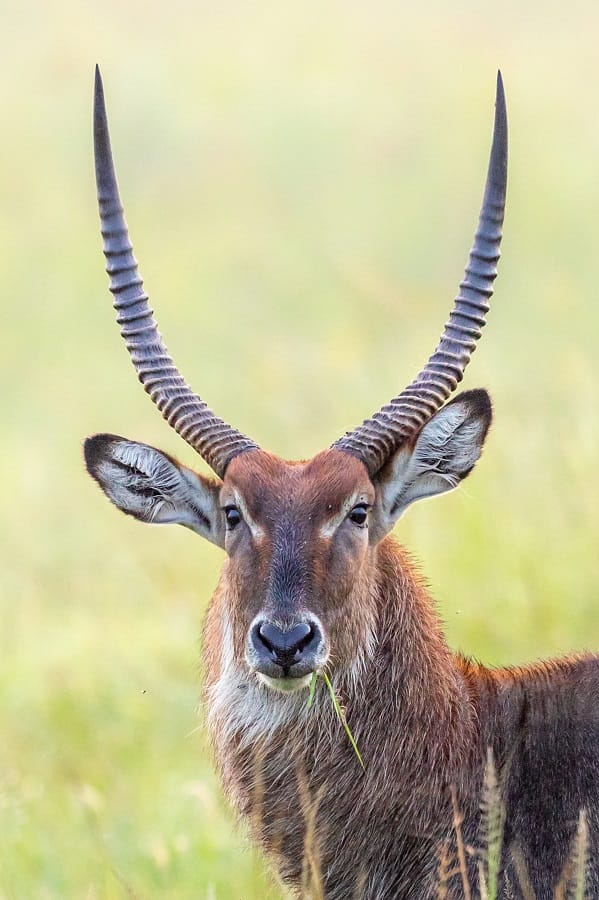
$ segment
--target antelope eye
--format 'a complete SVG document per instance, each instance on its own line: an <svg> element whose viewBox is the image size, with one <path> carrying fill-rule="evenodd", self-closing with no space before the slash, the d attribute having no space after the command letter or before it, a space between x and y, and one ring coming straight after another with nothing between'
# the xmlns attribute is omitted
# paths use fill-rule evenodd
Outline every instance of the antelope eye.
<svg viewBox="0 0 599 900"><path fill-rule="evenodd" d="M229 530L233 530L237 526L241 520L241 515L237 507L233 505L230 505L224 508L227 526Z"/></svg>
<svg viewBox="0 0 599 900"><path fill-rule="evenodd" d="M366 504L358 504L353 508L349 514L350 521L359 526L365 526L367 521L367 514L368 508Z"/></svg>

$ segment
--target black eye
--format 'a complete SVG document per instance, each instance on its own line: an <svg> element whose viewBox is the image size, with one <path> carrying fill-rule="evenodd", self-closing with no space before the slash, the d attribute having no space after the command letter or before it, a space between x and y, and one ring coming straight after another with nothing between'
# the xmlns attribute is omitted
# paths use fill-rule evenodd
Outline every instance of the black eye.
<svg viewBox="0 0 599 900"><path fill-rule="evenodd" d="M233 505L231 505L224 508L227 526L229 530L233 530L237 526L241 520L241 515L237 507Z"/></svg>
<svg viewBox="0 0 599 900"><path fill-rule="evenodd" d="M350 521L359 526L363 526L366 525L367 519L367 512L368 508L366 504L357 504L351 511L349 516Z"/></svg>

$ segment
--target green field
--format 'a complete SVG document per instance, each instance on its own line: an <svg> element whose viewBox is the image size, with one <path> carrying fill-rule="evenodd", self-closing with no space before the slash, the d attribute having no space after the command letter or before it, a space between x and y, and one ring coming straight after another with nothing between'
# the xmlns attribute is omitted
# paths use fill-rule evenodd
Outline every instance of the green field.
<svg viewBox="0 0 599 900"><path fill-rule="evenodd" d="M599 384L597 266L599 239L599 12L596 4L506 3L496 11L472 0L427 4L333 2L101 3L25 1L2 8L0 186L2 324L0 588L0 898L144 898L244 900L279 898L220 797L198 712L200 624L221 563L221 553L184 529L145 528L112 509L82 469L81 440L94 431L111 431L156 444L191 465L201 465L158 415L136 381L114 323L100 249L91 158L92 65L102 64L120 180L136 250L163 331L182 372L218 412L267 448L288 457L309 456L372 412L407 383L432 348L448 313L474 232L489 146L496 67L504 72L511 128L510 180L503 257L490 324L465 380L465 387L488 386L497 416L481 465L459 492L411 510L396 532L423 562L453 645L492 664L515 663L576 649L599 649Z"/></svg>

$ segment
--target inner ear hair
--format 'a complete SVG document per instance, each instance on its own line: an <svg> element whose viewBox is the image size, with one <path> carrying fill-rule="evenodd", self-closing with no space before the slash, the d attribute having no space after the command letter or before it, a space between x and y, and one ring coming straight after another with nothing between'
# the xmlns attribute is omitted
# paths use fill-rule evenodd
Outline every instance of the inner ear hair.
<svg viewBox="0 0 599 900"><path fill-rule="evenodd" d="M476 388L462 392L448 402L442 409L446 409L451 406L459 403L466 404L469 408L469 418L478 419L483 429L481 433L483 443L486 438L489 429L492 423L493 415L493 410L491 398L489 392L483 388Z"/></svg>
<svg viewBox="0 0 599 900"><path fill-rule="evenodd" d="M490 396L485 389L474 389L462 393L444 406L422 430L416 442L412 457L418 464L418 468L423 471L429 468L439 474L448 476L448 488L454 487L471 472L479 457L492 421L492 408Z"/></svg>
<svg viewBox="0 0 599 900"><path fill-rule="evenodd" d="M116 435L100 434L88 439L83 447L87 471L95 479L111 501L124 512L146 522L158 521L165 505L176 507L183 494L182 485L184 470L172 457L145 444L134 442Z"/></svg>
<svg viewBox="0 0 599 900"><path fill-rule="evenodd" d="M115 464L134 471L143 477L153 478L157 473L158 465L154 453L162 457L178 470L181 466L177 460L169 454L143 443L133 441L125 437L109 433L100 433L87 438L84 443L84 455L87 471L94 479L98 480L99 466L108 459Z"/></svg>
<svg viewBox="0 0 599 900"><path fill-rule="evenodd" d="M415 501L453 490L472 470L481 453L483 444L491 423L492 413L490 397L484 389L478 389L462 393L436 413L423 427L415 440L407 442L400 447L377 478L378 507L372 534L374 541L389 532L402 513Z"/></svg>
<svg viewBox="0 0 599 900"><path fill-rule="evenodd" d="M108 498L123 512L147 523L184 525L222 547L223 541L222 517L218 505L219 482L204 478L179 463L171 456L148 445L110 434L99 434L87 439L84 446L85 461L89 473L97 482Z"/></svg>

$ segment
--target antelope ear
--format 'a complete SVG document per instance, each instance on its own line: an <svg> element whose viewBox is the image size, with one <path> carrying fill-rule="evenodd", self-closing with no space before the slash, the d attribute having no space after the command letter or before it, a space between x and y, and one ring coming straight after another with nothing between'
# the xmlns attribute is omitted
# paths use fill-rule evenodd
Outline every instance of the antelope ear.
<svg viewBox="0 0 599 900"><path fill-rule="evenodd" d="M99 434L87 439L84 444L84 453L87 470L100 486L109 499L122 511L144 522L159 524L174 523L184 525L219 546L224 547L225 522L218 500L221 483L201 477L172 458L150 446L108 434Z"/></svg>
<svg viewBox="0 0 599 900"><path fill-rule="evenodd" d="M375 478L377 493L371 528L372 539L376 541L389 532L408 506L417 500L452 490L471 472L480 455L492 418L491 400L487 392L479 389L462 393L444 407L423 427L414 444L401 447Z"/></svg>

